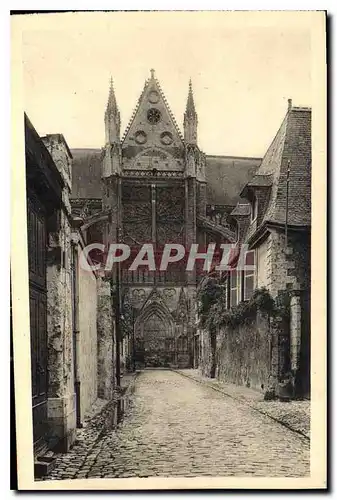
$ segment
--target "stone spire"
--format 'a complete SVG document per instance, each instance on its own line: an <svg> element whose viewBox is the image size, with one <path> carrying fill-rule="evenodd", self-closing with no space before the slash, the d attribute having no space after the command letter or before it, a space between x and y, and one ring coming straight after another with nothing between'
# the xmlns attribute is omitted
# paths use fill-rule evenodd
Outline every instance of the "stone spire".
<svg viewBox="0 0 337 500"><path fill-rule="evenodd" d="M113 79L111 76L110 80L110 84L109 95L107 106L107 111L116 112L118 112L116 99L113 84Z"/></svg>
<svg viewBox="0 0 337 500"><path fill-rule="evenodd" d="M110 85L108 101L105 113L105 122L106 140L106 144L119 143L120 139L120 114L118 108L115 94L113 85L113 81L112 76L110 80Z"/></svg>
<svg viewBox="0 0 337 500"><path fill-rule="evenodd" d="M105 139L104 158L102 164L102 177L106 178L120 173L121 164L120 157L120 117L113 85L113 81L111 77L110 84L109 95L105 115Z"/></svg>
<svg viewBox="0 0 337 500"><path fill-rule="evenodd" d="M196 116L195 106L194 101L192 85L192 82L190 78L189 83L189 88L187 101L186 110L185 114L190 117L195 116Z"/></svg>
<svg viewBox="0 0 337 500"><path fill-rule="evenodd" d="M187 99L186 110L184 114L184 139L186 144L192 144L197 145L197 130L198 120L194 102L193 92L191 79L190 78L189 85L188 97Z"/></svg>

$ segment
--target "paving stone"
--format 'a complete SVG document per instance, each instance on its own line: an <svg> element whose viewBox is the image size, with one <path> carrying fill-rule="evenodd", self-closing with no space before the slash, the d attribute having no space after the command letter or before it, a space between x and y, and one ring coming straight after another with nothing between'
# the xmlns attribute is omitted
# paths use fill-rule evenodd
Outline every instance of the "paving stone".
<svg viewBox="0 0 337 500"><path fill-rule="evenodd" d="M108 430L104 436L89 447L80 460L74 460L70 453L58 457L58 465L53 470L53 478L88 477L147 477L244 476L301 477L309 475L310 452L308 440L237 400L223 395L206 386L201 385L177 373L166 370L146 370L139 375L136 381L135 390L124 418L120 425L115 429ZM83 432L82 439L86 439Z"/></svg>

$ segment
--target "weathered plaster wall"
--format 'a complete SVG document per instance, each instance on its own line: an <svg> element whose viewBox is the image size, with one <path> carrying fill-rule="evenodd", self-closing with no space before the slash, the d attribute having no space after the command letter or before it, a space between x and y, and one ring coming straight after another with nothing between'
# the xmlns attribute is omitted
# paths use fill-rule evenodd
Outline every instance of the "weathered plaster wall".
<svg viewBox="0 0 337 500"><path fill-rule="evenodd" d="M81 384L81 418L83 418L90 407L97 397L97 289L96 276L90 271L85 271L79 265L79 300L78 298L79 312L79 376Z"/></svg>

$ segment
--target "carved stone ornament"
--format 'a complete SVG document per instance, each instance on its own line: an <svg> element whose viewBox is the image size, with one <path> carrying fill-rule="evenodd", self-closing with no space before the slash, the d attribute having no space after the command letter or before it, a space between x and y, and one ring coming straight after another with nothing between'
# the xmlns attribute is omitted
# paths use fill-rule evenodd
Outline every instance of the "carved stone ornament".
<svg viewBox="0 0 337 500"><path fill-rule="evenodd" d="M158 123L161 119L161 115L160 111L156 108L150 108L147 113L147 119L150 124L154 125Z"/></svg>
<svg viewBox="0 0 337 500"><path fill-rule="evenodd" d="M155 104L159 102L160 97L158 92L155 90L153 90L149 92L148 99L151 104Z"/></svg>
<svg viewBox="0 0 337 500"><path fill-rule="evenodd" d="M147 134L143 131L137 131L135 135L135 139L136 143L141 145L146 143L147 141Z"/></svg>
<svg viewBox="0 0 337 500"><path fill-rule="evenodd" d="M167 146L173 143L173 137L171 133L169 132L163 132L160 136L160 140L163 145Z"/></svg>

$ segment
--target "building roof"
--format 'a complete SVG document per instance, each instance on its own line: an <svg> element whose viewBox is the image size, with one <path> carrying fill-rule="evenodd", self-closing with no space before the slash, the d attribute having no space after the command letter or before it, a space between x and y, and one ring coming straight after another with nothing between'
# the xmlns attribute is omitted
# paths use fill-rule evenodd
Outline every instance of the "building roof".
<svg viewBox="0 0 337 500"><path fill-rule="evenodd" d="M311 108L304 108L290 107L275 137L267 151L257 172L253 179L260 178L262 180L271 179L270 196L261 223L270 222L284 225L286 217L287 180L288 161L290 166L289 176L288 209L288 224L295 226L309 226L311 222ZM260 184L248 183L240 194L245 196L248 190Z"/></svg>
<svg viewBox="0 0 337 500"><path fill-rule="evenodd" d="M232 216L249 216L251 212L251 205L246 203L237 203L236 207L233 210L230 214Z"/></svg>
<svg viewBox="0 0 337 500"><path fill-rule="evenodd" d="M254 175L252 179L247 183L247 186L260 187L267 187L271 186L273 182L273 178L272 174L268 174L264 175L265 174L262 174L258 175Z"/></svg>
<svg viewBox="0 0 337 500"><path fill-rule="evenodd" d="M101 176L102 170L101 165L103 154L101 149L72 149L73 160L72 167L72 187L71 198L83 198L87 199L94 198L102 198L102 189Z"/></svg>
<svg viewBox="0 0 337 500"><path fill-rule="evenodd" d="M261 163L261 158L226 156L206 156L206 177L207 185L207 204L225 204L235 206L240 199L240 193L244 186L252 177Z"/></svg>
<svg viewBox="0 0 337 500"><path fill-rule="evenodd" d="M261 158L256 158L228 156L206 156L207 203L214 205L226 205L235 206L240 199L239 193L250 178L251 178L261 162ZM73 162L72 167L72 189L71 198L102 198L101 170L101 164L103 157L103 151L100 149L72 149Z"/></svg>

